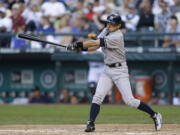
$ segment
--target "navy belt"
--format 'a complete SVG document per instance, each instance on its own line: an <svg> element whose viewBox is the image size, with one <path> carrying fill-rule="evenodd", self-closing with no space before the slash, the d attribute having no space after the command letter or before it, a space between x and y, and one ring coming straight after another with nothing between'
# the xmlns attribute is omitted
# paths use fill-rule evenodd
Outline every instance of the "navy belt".
<svg viewBox="0 0 180 135"><path fill-rule="evenodd" d="M114 63L112 64L106 64L107 66L112 67L119 67L123 65L120 63Z"/></svg>

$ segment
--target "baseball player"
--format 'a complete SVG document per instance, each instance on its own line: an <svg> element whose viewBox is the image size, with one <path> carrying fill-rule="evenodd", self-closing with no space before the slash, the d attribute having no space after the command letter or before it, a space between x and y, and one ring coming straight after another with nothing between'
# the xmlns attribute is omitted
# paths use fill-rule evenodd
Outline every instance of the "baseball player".
<svg viewBox="0 0 180 135"><path fill-rule="evenodd" d="M88 121L87 122L87 126L85 130L85 132L91 132L95 131L95 125L94 123L98 114L100 110L100 106L102 103L106 94L109 92L112 86L114 82L115 83L119 90L125 103L126 104L132 107L136 108L149 114L154 121L156 131L160 130L162 125L162 117L160 113L156 112L149 106L145 103L133 97L130 85L128 70L127 64L126 63L125 52L123 35L120 29L121 25L121 17L117 14L110 14L107 18L106 23L107 21L107 25L104 29L98 36L96 40L90 40L83 42L76 42L72 44L68 45L67 50L78 51L93 51L101 47L103 49L104 55L104 61L105 65L102 73L98 82L95 95L94 94L90 110L90 117Z"/></svg>

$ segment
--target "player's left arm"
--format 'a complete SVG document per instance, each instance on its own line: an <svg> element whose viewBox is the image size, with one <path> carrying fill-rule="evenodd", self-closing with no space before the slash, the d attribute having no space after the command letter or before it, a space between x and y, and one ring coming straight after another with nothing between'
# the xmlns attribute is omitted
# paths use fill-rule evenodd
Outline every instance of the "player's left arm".
<svg viewBox="0 0 180 135"><path fill-rule="evenodd" d="M93 49L101 47L100 46L100 40L98 39L96 40L90 40L83 42L82 41L83 46L82 44L83 48L89 48L87 49L91 48L95 48Z"/></svg>

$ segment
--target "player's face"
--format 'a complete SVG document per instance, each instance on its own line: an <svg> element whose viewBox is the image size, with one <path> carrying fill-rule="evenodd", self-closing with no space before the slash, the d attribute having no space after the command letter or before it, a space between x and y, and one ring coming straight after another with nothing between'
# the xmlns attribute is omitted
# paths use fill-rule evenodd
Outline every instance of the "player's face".
<svg viewBox="0 0 180 135"><path fill-rule="evenodd" d="M118 24L107 23L107 28L108 32L112 32L115 31L120 28L120 24L116 25Z"/></svg>

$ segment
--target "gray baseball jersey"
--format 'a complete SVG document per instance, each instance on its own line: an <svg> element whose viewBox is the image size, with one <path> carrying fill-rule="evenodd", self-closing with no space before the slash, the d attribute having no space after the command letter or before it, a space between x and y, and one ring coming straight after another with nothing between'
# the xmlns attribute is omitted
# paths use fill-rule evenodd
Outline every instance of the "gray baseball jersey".
<svg viewBox="0 0 180 135"><path fill-rule="evenodd" d="M122 32L119 30L107 34L106 29L99 34L98 38L104 38L105 47L103 47L104 57L104 63L106 64L98 82L97 89L96 87L96 92L93 98L92 103L95 103L100 105L104 99L105 95L110 91L114 83L117 86L122 96L125 103L130 106L138 108L137 107L139 106L140 102L141 101L134 98L132 93L130 84L129 79L128 68L126 63L125 52L123 36ZM121 63L121 66L119 67L109 67L108 65L112 64L116 64L114 63Z"/></svg>
<svg viewBox="0 0 180 135"><path fill-rule="evenodd" d="M124 40L122 32L120 30L116 30L118 31L112 32L108 35L106 36L104 36L105 42L105 47L103 48L104 56L104 63L110 65L108 64L118 63L122 63L126 61L125 55Z"/></svg>

